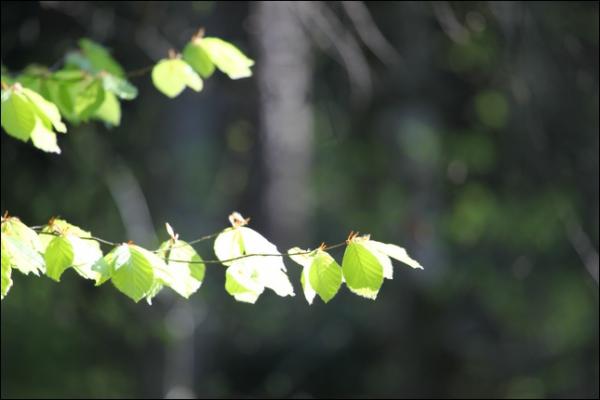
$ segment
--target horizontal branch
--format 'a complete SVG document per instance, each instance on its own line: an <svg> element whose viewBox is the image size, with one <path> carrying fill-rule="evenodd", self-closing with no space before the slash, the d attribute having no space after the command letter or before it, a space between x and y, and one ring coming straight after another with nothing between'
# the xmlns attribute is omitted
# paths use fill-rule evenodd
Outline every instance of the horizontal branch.
<svg viewBox="0 0 600 400"><path fill-rule="evenodd" d="M310 254L310 253L314 252L314 249L300 252L288 253L258 253L246 254L236 257L222 260L214 259L203 259L202 261L184 260L175 259L158 256L165 261L172 262L178 262L192 264L223 264L247 258L256 257L287 257ZM86 237L75 235L81 239L96 241L100 243L112 246L117 246L121 244L94 236L86 236ZM197 243L216 237L224 231L219 231L184 243L190 246ZM45 226L33 226L32 229L43 235L61 236L61 233L57 232L46 232L42 230ZM329 250L341 247L346 245L346 241L344 241L330 246L324 245L320 248L323 250ZM171 247L170 250L179 247L183 247L184 245ZM154 250L153 253L158 253L158 250Z"/></svg>

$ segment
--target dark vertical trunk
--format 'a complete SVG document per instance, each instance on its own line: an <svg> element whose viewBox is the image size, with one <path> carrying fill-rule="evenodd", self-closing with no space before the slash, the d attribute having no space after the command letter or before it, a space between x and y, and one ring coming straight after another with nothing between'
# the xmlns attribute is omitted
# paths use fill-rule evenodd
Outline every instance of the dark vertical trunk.
<svg viewBox="0 0 600 400"><path fill-rule="evenodd" d="M291 3L287 2L259 2L253 7L257 25L256 39L260 49L259 61L257 66L259 87L261 96L261 130L264 153L265 188L264 197L264 212L270 233L277 242L284 246L310 237L308 230L308 220L310 212L310 170L312 143L312 111L309 99L309 94L312 78L312 68L309 39L305 33Z"/></svg>

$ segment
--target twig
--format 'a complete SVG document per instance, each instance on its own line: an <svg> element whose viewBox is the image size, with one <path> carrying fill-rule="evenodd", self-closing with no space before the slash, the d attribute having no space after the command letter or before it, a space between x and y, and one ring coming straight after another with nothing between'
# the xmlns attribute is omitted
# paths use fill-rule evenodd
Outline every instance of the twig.
<svg viewBox="0 0 600 400"><path fill-rule="evenodd" d="M174 259L170 259L169 257L159 257L165 261L172 262L176 262L192 264L223 264L246 258L255 257L289 257L299 255L305 255L313 252L316 250L308 250L306 251L291 253L255 253L242 255L228 259L221 260L215 259L211 259L199 261ZM98 241L97 242L112 246L119 246L120 244L97 237L93 236L81 236L75 235L81 239ZM223 231L221 231L208 235L199 238L186 243L189 245L209 239L219 235ZM56 236L61 236L61 233L57 232L48 232L42 231L43 227L39 226L36 226L31 228L35 230L40 234ZM347 241L346 241L329 246L322 246L318 248L324 251L341 247L347 244ZM159 251L154 251L152 252L156 253Z"/></svg>

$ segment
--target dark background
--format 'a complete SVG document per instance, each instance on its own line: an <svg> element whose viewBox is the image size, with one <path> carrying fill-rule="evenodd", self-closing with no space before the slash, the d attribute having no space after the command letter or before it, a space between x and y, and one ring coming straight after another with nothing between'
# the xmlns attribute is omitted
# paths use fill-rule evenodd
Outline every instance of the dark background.
<svg viewBox="0 0 600 400"><path fill-rule="evenodd" d="M167 220L188 240L222 229L233 209L252 218L251 225L283 249L339 242L352 230L371 233L375 239L402 245L426 267L420 272L396 264L394 281L386 281L376 302L357 297L344 288L332 302L308 306L301 292L298 266L287 263L297 296L281 299L269 291L254 306L235 302L224 290L224 271L220 265L209 265L204 286L188 302L166 292L151 306L135 304L108 284L98 288L68 272L59 283L13 273L14 285L1 307L1 397L223 397L432 396L455 397L599 397L598 231L598 108L598 3L489 3L485 2L453 3L359 3L73 2L2 2L2 64L16 72L32 62L52 66L84 36L106 44L128 72L155 63L172 47L181 50L197 28L235 43L256 61L254 77L233 82L218 72L206 82L202 93L187 91L172 101L153 89L149 74L131 79L141 92L137 100L123 104L122 126L107 130L100 122L71 127L59 140L63 155L50 155L1 134L1 208L36 226L56 214L112 242L131 239L151 249L167 237L162 224ZM202 256L213 258L210 243L197 247Z"/></svg>

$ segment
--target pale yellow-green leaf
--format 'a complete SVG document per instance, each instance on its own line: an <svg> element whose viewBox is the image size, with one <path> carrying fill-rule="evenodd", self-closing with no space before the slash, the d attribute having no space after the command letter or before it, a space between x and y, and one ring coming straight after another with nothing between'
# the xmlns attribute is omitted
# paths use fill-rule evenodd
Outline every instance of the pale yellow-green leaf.
<svg viewBox="0 0 600 400"><path fill-rule="evenodd" d="M202 80L189 64L180 59L163 59L156 64L152 72L152 79L156 88L168 97L173 98L179 95L187 86L196 91L202 90L203 85Z"/></svg>

